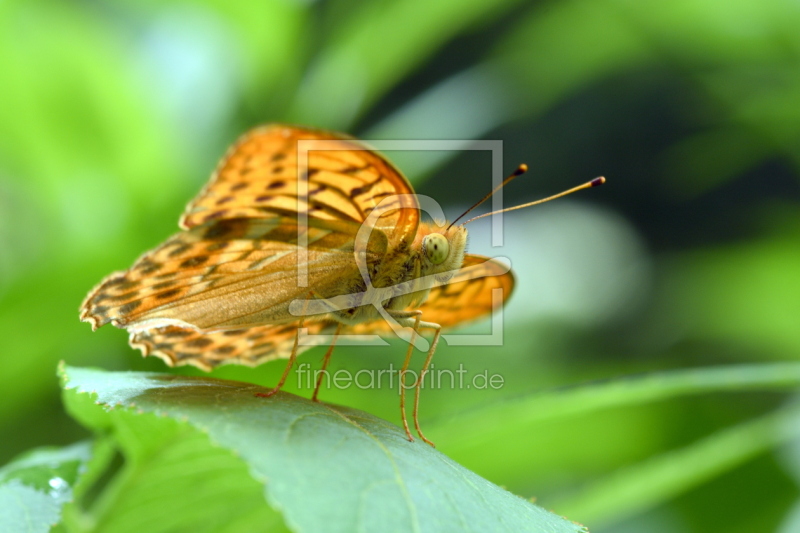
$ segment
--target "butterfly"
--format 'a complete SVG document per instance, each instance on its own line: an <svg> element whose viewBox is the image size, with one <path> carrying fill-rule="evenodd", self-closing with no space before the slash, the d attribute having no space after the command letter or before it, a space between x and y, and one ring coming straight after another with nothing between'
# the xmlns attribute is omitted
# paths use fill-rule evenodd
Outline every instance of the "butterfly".
<svg viewBox="0 0 800 533"><path fill-rule="evenodd" d="M280 391L298 354L332 335L312 398L316 402L321 381L339 336L404 333L409 344L399 380L403 383L420 329L434 332L424 364L416 380L413 419L418 435L428 444L418 421L420 388L443 330L484 318L508 299L514 288L514 276L507 266L491 258L465 253L467 233L465 226L421 220L421 207L408 180L385 157L343 134L273 123L250 131L231 147L202 191L188 205L180 220L181 231L156 248L143 254L129 269L109 275L90 292L80 307L80 317L95 329L108 323L129 330L129 345L165 361L169 366L192 365L207 371L223 364L257 365L278 358L290 359L279 382L265 397ZM407 437L413 441L406 414L404 385L400 387L401 418ZM505 183L525 171L522 165ZM573 190L599 184L600 178Z"/></svg>

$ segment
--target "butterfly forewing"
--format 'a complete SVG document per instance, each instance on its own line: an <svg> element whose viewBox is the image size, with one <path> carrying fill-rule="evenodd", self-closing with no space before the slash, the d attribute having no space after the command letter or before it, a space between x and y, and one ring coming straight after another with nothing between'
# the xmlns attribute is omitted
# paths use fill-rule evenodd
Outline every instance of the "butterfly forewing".
<svg viewBox="0 0 800 533"><path fill-rule="evenodd" d="M335 133L304 129L281 125L271 125L251 131L241 138L223 159L210 182L188 206L181 220L181 226L187 229L210 221L237 218L265 218L275 216L306 216L310 225L338 225L350 223L359 226L382 201L394 202L395 209L386 211L374 227L386 234L390 248L406 246L414 239L419 219L419 211L409 183L394 166L381 156L355 140ZM393 201L394 195L404 195ZM300 142L303 150L297 150Z"/></svg>
<svg viewBox="0 0 800 533"><path fill-rule="evenodd" d="M307 296L310 288L299 286L297 279L298 263L297 226L294 220L260 220L232 219L178 233L162 245L141 257L129 270L111 275L92 291L83 304L81 316L97 327L112 321L117 326L139 328L176 324L199 329L242 327L290 321L296 318L287 311L290 301ZM317 228L307 228L304 264L308 274L307 283L320 296L325 298L349 293L348 279L357 284L361 278L353 258L353 236ZM382 256L380 251L368 254L368 261L375 262Z"/></svg>
<svg viewBox="0 0 800 533"><path fill-rule="evenodd" d="M147 328L170 324L200 329L248 326L284 322L295 318L288 313L288 303L311 290L325 298L358 290L360 277L353 258L353 241L363 221L380 202L399 194L396 206L378 219L368 244L368 262L378 262L388 249L406 248L415 235L419 213L406 179L385 159L352 140L336 134L275 125L263 127L246 134L223 159L211 181L189 205L180 223L186 230L138 260L130 270L111 275L86 297L80 316L97 327L109 322L122 327ZM298 141L305 141L306 157L298 157ZM301 265L306 273L300 288L297 273ZM302 246L298 244L298 233L305 237Z"/></svg>

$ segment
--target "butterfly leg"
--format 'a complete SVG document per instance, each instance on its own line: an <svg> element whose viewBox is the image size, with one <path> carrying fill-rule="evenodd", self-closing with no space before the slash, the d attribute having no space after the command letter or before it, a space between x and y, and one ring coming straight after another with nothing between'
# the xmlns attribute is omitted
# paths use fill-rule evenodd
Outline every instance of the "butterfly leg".
<svg viewBox="0 0 800 533"><path fill-rule="evenodd" d="M279 381L275 387L266 393L256 393L255 395L259 397L270 397L276 394L283 386L296 359L299 341L300 330L303 325L302 318L295 336L295 340L292 351L287 364Z"/></svg>
<svg viewBox="0 0 800 533"><path fill-rule="evenodd" d="M421 439L428 444L435 447L434 443L427 439L422 431L418 418L420 395L424 377L428 371L431 361L436 349L441 333L441 325L428 322L420 322L418 327L434 329L435 333L425 361L421 370L415 386L415 396L413 412L413 418L415 427Z"/></svg>
<svg viewBox="0 0 800 533"><path fill-rule="evenodd" d="M305 314L307 310L309 299L313 298L313 293L309 293L309 297L304 304L303 311L298 325L292 350L288 362L280 379L276 386L266 393L256 393L255 396L262 397L270 397L276 394L283 386L296 360L299 343L299 336L304 324Z"/></svg>
<svg viewBox="0 0 800 533"><path fill-rule="evenodd" d="M324 357L320 371L312 397L312 401L317 402L318 401L318 394L328 365L338 337L343 324L339 323L333 337L331 344Z"/></svg>
<svg viewBox="0 0 800 533"><path fill-rule="evenodd" d="M409 440L413 441L407 420L405 408L405 393L404 378L408 368L413 351L414 341L421 328L434 329L435 333L422 368L418 377L414 383L415 395L413 414L414 425L421 439L428 444L435 447L434 443L425 436L421 429L418 416L420 395L424 377L428 370L439 340L441 332L441 326L436 323L421 321L422 311L389 312L402 326L412 326L412 335L409 342L409 346L400 375L401 414L404 427Z"/></svg>
<svg viewBox="0 0 800 533"><path fill-rule="evenodd" d="M418 311L410 314L403 313L399 318L396 313L391 313L398 321L402 326L408 326L411 322L412 333L405 359L399 375L400 399L401 419L402 417L403 426L409 441L414 441L408 422L406 415L405 402L405 375L408 369L413 352L414 343L419 327L421 312ZM415 317L412 320L411 316Z"/></svg>

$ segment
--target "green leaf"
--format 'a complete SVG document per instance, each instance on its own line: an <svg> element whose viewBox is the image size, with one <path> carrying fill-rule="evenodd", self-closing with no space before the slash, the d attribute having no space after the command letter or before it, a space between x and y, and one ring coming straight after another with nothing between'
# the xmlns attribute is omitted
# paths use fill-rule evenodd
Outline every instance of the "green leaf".
<svg viewBox="0 0 800 533"><path fill-rule="evenodd" d="M580 492L555 503L556 506L595 524L602 522L616 522L627 516L655 506L695 487L778 445L797 439L800 434L800 427L797 423L800 410L795 403L764 416L717 432L684 448L672 451L620 470L583 488Z"/></svg>
<svg viewBox="0 0 800 533"><path fill-rule="evenodd" d="M431 423L444 438L449 449L457 453L475 446L482 446L488 438L494 441L511 428L518 432L524 427L549 420L589 414L611 408L636 405L690 395L717 392L739 392L764 390L791 391L800 386L800 363L766 363L677 370L646 375L630 376L608 381L545 392L521 395L478 407L454 417ZM458 440L451 442L449 435L457 435Z"/></svg>
<svg viewBox="0 0 800 533"><path fill-rule="evenodd" d="M39 449L28 453L0 469L0 531L17 532L47 532L60 521L63 506L72 500L74 488L80 475L84 472L92 454L92 443L82 442L65 448L57 449Z"/></svg>
<svg viewBox="0 0 800 533"><path fill-rule="evenodd" d="M130 521L142 521L155 514L165 519L173 518L199 494L207 496L204 505L214 505L201 482L185 490L181 479L190 473L184 463L182 448L188 448L194 456L194 468L214 475L219 461L237 459L263 487L263 494L294 531L489 531L576 532L583 528L513 495L465 469L421 441L409 442L398 427L361 411L323 403L316 403L283 392L269 399L255 397L254 393L266 390L255 385L222 380L149 373L117 372L61 367L68 410L87 427L114 433L126 455L126 465L95 511L107 527L119 515L118 506L131 510L108 531L136 531ZM144 470L158 471L148 477L149 507L127 505L124 500L141 491L136 486ZM168 500L156 497L165 487L174 488ZM218 497L228 506L235 501L227 495Z"/></svg>
<svg viewBox="0 0 800 533"><path fill-rule="evenodd" d="M640 478L632 473L630 485L640 482L646 489L624 487L611 493L603 476L615 477L627 463L633 466L631 472L638 472L643 458L649 456L661 460L664 448L672 448L682 438L672 435L667 439L660 437L651 420L660 409L673 409L679 398L691 398L699 405L722 398L731 406L743 405L764 396L763 392L773 392L775 399L795 392L800 385L800 363L730 365L634 375L547 391L509 396L463 411L459 415L429 420L425 426L452 458L482 474L489 472L501 482L515 490L538 495L538 502L547 508L595 528L603 528L601 521L613 521L615 512L622 516L669 501L708 480L734 470L756 453L746 453L749 443L763 450L768 437L750 443L736 441L743 446L728 451L742 454L742 459L729 460L720 452L702 468L694 466L658 480ZM709 422L701 408L681 422L688 428L705 426ZM585 485L587 491L596 484L598 488L586 497L589 503L571 503L575 485ZM641 472L668 472L669 468L655 468L648 465ZM594 435L592 448L585 448L585 435ZM637 500L626 499L625 489L637 493ZM670 410L668 416L682 416L683 411ZM671 451L663 459L675 457ZM537 472L533 481L529 472Z"/></svg>

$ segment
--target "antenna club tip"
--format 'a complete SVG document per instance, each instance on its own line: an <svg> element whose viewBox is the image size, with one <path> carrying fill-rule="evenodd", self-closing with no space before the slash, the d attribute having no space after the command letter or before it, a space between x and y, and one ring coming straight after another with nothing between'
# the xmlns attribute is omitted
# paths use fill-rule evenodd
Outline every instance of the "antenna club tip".
<svg viewBox="0 0 800 533"><path fill-rule="evenodd" d="M523 163L519 165L517 169L514 171L514 175L517 176L521 175L528 171L528 165Z"/></svg>
<svg viewBox="0 0 800 533"><path fill-rule="evenodd" d="M590 182L590 186L593 187L599 186L605 183L606 182L606 178L601 176L594 179Z"/></svg>

